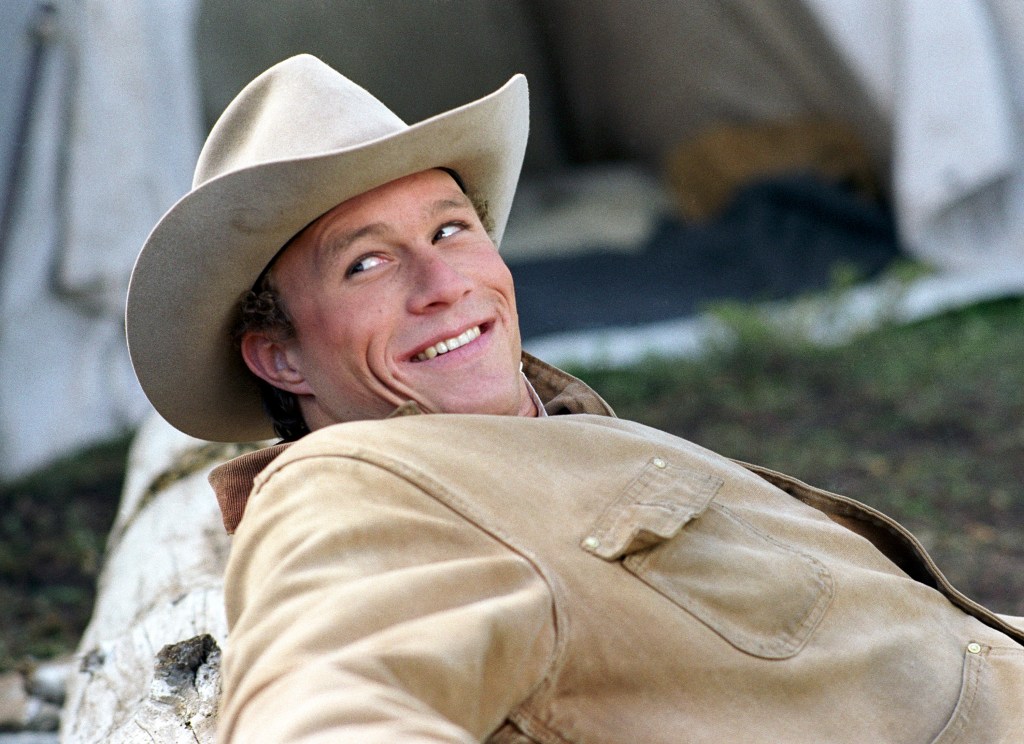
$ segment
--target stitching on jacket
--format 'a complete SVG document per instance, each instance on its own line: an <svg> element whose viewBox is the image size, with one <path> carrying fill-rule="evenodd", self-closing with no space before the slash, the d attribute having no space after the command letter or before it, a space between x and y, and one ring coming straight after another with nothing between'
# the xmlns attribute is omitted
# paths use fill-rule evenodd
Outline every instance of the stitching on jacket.
<svg viewBox="0 0 1024 744"><path fill-rule="evenodd" d="M956 744L966 732L966 727L970 723L980 679L984 666L985 657L990 650L985 646L985 654L965 654L964 670L962 688L956 704L947 723L932 744Z"/></svg>
<svg viewBox="0 0 1024 744"><path fill-rule="evenodd" d="M778 630L779 638L765 640L744 630L733 622L706 613L702 602L692 599L687 592L666 592L661 583L642 573L656 554L655 549L628 557L623 564L641 580L691 614L739 650L767 658L788 658L799 652L808 641L814 629L820 622L834 598L834 581L831 573L823 563L808 553L781 541L750 523L722 504L714 503L708 508L724 515L733 522L783 553L798 557L809 570L806 574L817 589L796 614L797 623Z"/></svg>
<svg viewBox="0 0 1024 744"><path fill-rule="evenodd" d="M591 526L588 538L583 545L584 549L606 560L617 560L622 556L669 538L706 510L724 483L722 478L712 473L701 473L691 468L678 466L658 458L652 458L602 512Z"/></svg>

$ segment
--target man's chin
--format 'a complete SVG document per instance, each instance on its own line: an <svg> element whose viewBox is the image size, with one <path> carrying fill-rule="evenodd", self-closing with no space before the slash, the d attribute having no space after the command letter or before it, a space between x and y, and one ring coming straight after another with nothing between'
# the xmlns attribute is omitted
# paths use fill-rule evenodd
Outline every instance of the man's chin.
<svg viewBox="0 0 1024 744"><path fill-rule="evenodd" d="M395 393L400 394L402 389L410 392L407 398L416 402L424 412L439 413L467 413L501 415L518 415L522 401L523 389L518 359L512 365L504 358L499 367L490 360L483 364L467 364L460 367L439 365L434 366L432 362L422 362L415 365L418 369L404 379L397 379Z"/></svg>

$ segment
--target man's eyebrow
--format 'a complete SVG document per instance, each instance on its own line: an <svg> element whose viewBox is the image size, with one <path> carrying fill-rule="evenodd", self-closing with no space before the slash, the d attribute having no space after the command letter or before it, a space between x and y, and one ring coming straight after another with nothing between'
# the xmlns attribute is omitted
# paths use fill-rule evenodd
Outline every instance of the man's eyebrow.
<svg viewBox="0 0 1024 744"><path fill-rule="evenodd" d="M388 232L387 226L383 223L372 223L356 229L338 234L324 236L317 249L315 262L319 271L323 272L337 256L341 254L354 243L364 238L382 235Z"/></svg>
<svg viewBox="0 0 1024 744"><path fill-rule="evenodd" d="M319 271L323 272L335 258L346 250L354 243L364 238L381 236L386 234L390 231L388 226L384 223L372 223L356 229L338 234L324 236L318 248L315 261ZM438 199L426 206L424 212L427 218L435 217L447 211L455 209L474 209L472 203L468 197L460 193L460 195Z"/></svg>
<svg viewBox="0 0 1024 744"><path fill-rule="evenodd" d="M445 211L452 209L473 208L471 200L464 194L460 193L460 195L439 199L428 206L426 212L428 216L433 216Z"/></svg>

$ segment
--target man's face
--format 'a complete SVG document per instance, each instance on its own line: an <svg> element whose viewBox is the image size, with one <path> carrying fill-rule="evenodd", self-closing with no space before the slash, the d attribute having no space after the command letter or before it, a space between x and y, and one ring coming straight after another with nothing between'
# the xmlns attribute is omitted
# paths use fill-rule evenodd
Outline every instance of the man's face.
<svg viewBox="0 0 1024 744"><path fill-rule="evenodd" d="M520 339L512 278L471 204L450 175L437 169L404 177L341 203L300 232L272 267L272 280L295 327L295 337L276 343L270 374L282 374L275 384L297 394L310 429L342 421L385 417L399 404L412 399L428 412L511 414L532 413L532 403L519 373Z"/></svg>

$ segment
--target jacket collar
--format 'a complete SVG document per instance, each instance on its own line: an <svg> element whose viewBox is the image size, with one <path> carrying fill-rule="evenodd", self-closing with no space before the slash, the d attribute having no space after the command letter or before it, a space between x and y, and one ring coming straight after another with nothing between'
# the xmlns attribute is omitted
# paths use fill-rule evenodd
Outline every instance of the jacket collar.
<svg viewBox="0 0 1024 744"><path fill-rule="evenodd" d="M594 391L579 379L524 352L522 356L524 374L536 390L549 416L584 413L611 416L616 416L610 406ZM214 469L208 478L216 494L226 532L233 534L241 520L255 479L272 461L289 447L291 443L281 443L241 455ZM397 407L389 417L423 414L415 402L409 401Z"/></svg>

